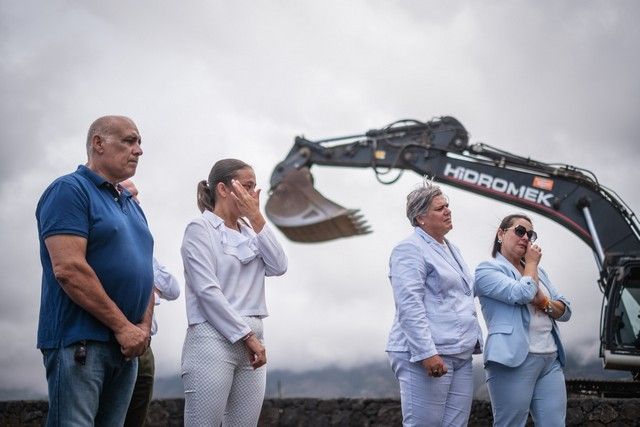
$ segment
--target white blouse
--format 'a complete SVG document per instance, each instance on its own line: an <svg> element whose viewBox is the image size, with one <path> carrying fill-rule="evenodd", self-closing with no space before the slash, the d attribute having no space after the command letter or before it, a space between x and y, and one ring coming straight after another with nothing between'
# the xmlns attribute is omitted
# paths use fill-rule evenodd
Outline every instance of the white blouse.
<svg viewBox="0 0 640 427"><path fill-rule="evenodd" d="M552 334L553 324L552 320L547 313L545 313L535 307L532 303L528 303L527 307L530 314L529 333L529 344L530 342L529 352L534 353L551 353L557 351L557 346ZM550 298L550 294L545 285L540 280L538 285L544 295L548 298Z"/></svg>
<svg viewBox="0 0 640 427"><path fill-rule="evenodd" d="M210 211L205 211L200 217L190 222L186 228L181 249L184 267L185 281L185 294L188 323L192 325L207 321L231 342L235 342L249 333L250 329L240 316L253 316L264 317L268 315L265 298L264 285L264 276L278 276L284 274L287 268L287 259L282 247L267 223L257 235L246 223L239 221L240 232L226 227L222 219Z"/></svg>

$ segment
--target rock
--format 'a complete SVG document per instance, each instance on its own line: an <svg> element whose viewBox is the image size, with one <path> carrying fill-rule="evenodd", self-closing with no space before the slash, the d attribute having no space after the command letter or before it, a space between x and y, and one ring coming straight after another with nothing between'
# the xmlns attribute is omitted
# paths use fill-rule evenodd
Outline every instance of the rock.
<svg viewBox="0 0 640 427"><path fill-rule="evenodd" d="M606 425L618 417L618 413L610 404L605 403L595 406L592 412L588 414L587 418L589 421L593 421L600 422Z"/></svg>
<svg viewBox="0 0 640 427"><path fill-rule="evenodd" d="M268 399L264 402L259 422L260 427L290 426L295 427L316 427L341 426L376 427L400 426L402 422L401 406L398 399L330 399L326 400L295 398L293 399ZM640 398L626 399L572 398L568 400L566 426L602 426L613 427L640 426ZM44 424L48 408L46 401L11 401L0 403L0 426L31 426L38 427ZM179 399L152 400L146 424L150 427L183 426L184 401ZM474 401L468 426L476 427L492 425L492 417L490 401ZM527 425L532 425L530 419Z"/></svg>

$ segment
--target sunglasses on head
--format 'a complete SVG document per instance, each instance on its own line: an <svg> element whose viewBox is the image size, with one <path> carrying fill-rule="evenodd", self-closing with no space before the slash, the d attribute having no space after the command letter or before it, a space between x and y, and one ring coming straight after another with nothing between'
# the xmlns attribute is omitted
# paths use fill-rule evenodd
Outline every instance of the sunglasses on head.
<svg viewBox="0 0 640 427"><path fill-rule="evenodd" d="M526 233L527 236L529 241L533 243L537 240L537 234L535 231L531 230L527 230L524 226L520 225L518 225L513 229L515 234L519 237L523 237Z"/></svg>

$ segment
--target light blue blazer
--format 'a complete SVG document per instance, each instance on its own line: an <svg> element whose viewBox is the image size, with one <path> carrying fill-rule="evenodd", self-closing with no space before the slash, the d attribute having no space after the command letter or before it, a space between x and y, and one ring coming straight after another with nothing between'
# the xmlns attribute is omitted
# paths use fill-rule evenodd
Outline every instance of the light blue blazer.
<svg viewBox="0 0 640 427"><path fill-rule="evenodd" d="M517 269L501 254L497 253L495 259L483 262L475 270L475 285L476 293L479 299L488 331L484 355L485 364L489 361L497 362L510 367L516 367L523 363L529 352L529 330L530 314L527 308L526 304L532 301L537 291L537 286L531 277L521 275ZM561 317L556 320L552 319L552 333L557 346L560 363L564 366L566 360L565 353L556 321L567 321L571 316L570 302L555 289L543 268L538 267L539 282L547 288L552 299L562 301L566 307L565 311Z"/></svg>
<svg viewBox="0 0 640 427"><path fill-rule="evenodd" d="M396 351L409 352L411 362L419 361L437 354L457 354L473 350L476 354L482 352L482 334L475 308L473 290L473 279L457 247L447 240L454 258L447 254L438 242L420 228L415 226L414 233L401 242L393 249L390 259L390 270L389 275L395 301L396 313L389 336L386 351Z"/></svg>

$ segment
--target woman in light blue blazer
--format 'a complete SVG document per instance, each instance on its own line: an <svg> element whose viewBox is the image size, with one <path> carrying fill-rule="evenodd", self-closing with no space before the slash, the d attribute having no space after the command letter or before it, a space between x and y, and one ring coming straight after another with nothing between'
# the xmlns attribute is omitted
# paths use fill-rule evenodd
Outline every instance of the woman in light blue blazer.
<svg viewBox="0 0 640 427"><path fill-rule="evenodd" d="M404 426L467 426L473 395L472 354L481 352L482 338L474 303L473 279L458 249L444 237L453 228L448 200L437 186L425 180L424 185L407 195L406 215L414 228L413 233L394 248L390 258L390 277L396 308L396 313L386 349L393 370L400 384L401 402Z"/></svg>
<svg viewBox="0 0 640 427"><path fill-rule="evenodd" d="M552 284L546 273L539 265L542 249L534 243L537 237L530 220L526 215L514 214L503 219L496 233L492 252L493 260L484 262L477 267L475 275L475 285L488 331L484 355L486 378L492 406L494 426L524 426L530 411L536 425L553 426L564 426L567 400L563 370L565 354L556 321L567 321L572 316L568 300L560 294Z"/></svg>

